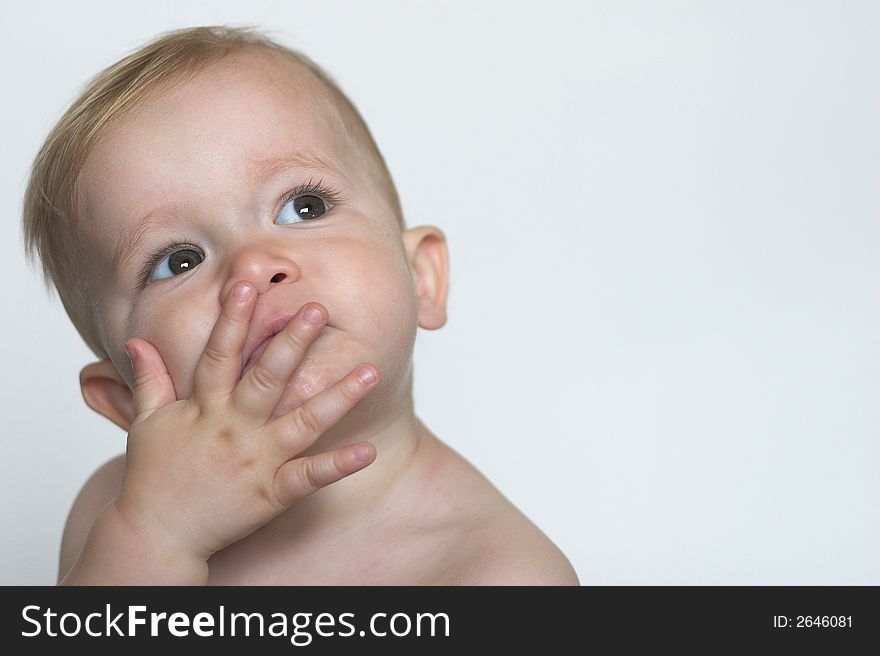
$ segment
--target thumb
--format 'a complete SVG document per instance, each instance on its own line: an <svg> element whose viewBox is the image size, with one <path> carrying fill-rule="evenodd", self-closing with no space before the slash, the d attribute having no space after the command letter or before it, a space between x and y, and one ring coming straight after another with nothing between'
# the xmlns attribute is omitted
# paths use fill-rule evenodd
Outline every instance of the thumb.
<svg viewBox="0 0 880 656"><path fill-rule="evenodd" d="M138 338L134 338L125 342L124 346L132 362L133 378L133 399L135 419L133 423L145 420L158 409L176 400L176 395L173 382L161 355L155 347L147 341Z"/></svg>

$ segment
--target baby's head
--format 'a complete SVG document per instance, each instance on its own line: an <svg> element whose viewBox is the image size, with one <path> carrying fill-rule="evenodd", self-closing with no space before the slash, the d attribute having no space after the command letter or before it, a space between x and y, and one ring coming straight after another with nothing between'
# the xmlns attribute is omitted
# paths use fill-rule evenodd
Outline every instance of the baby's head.
<svg viewBox="0 0 880 656"><path fill-rule="evenodd" d="M262 329L276 318L296 313L305 302L318 301L329 311L328 326L309 350L275 412L280 415L343 377L362 361L374 364L380 372L380 387L352 412L409 402L414 341L417 328L439 329L446 319L447 255L443 233L430 225L406 230L400 205L388 168L358 112L333 82L313 62L248 28L202 27L168 33L98 74L55 126L35 160L24 203L24 233L29 255L40 259L47 284L54 286L80 335L100 360L81 370L82 393L90 406L125 428L131 420L131 368L122 344L134 336L150 341L162 355L180 398L191 396L194 369L220 311L221 302L237 280L249 280L259 291L244 358Z"/></svg>

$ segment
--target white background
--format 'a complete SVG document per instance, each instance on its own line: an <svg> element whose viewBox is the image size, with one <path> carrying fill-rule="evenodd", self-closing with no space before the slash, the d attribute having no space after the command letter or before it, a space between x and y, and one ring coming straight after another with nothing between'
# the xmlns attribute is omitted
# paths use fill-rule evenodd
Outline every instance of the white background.
<svg viewBox="0 0 880 656"><path fill-rule="evenodd" d="M0 163L3 335L0 584L53 584L63 523L76 492L95 467L124 449L125 433L86 407L79 394L78 370L92 358L59 305L24 262L20 225L21 202L30 163L49 130L90 77L161 32L187 26L220 23L259 25L323 65L362 110L396 178L409 226L434 223L447 233L451 255L449 322L440 332L419 331L416 352L416 412L435 433L471 460L563 549L586 584L880 584L879 450L880 311L880 187L880 9L871 2L291 2L4 2L0 17L3 153Z"/></svg>

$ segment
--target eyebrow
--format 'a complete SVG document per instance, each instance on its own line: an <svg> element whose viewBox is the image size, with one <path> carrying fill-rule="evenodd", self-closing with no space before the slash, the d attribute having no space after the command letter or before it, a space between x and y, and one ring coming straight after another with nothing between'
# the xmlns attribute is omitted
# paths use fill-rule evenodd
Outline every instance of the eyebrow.
<svg viewBox="0 0 880 656"><path fill-rule="evenodd" d="M301 168L321 170L341 175L341 170L337 165L310 150L302 150L261 160L250 160L253 176L258 183L263 184L283 171L294 168ZM129 263L146 238L164 225L154 217L165 208L159 207L151 210L144 215L119 237L114 249L112 264L114 273L118 276Z"/></svg>

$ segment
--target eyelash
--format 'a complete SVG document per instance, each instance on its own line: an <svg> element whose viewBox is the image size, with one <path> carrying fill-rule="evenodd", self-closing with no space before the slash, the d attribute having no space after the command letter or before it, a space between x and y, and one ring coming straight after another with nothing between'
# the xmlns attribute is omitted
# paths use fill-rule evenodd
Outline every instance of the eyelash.
<svg viewBox="0 0 880 656"><path fill-rule="evenodd" d="M136 283L137 288L142 289L151 284L149 279L158 263L165 257L177 250L189 249L202 252L200 248L194 244L195 240L188 237L183 241L171 240L152 251L147 258L143 270ZM303 195L317 195L334 207L344 202L344 198L339 193L324 185L322 178L316 184L310 179L308 183L301 185L286 193L282 196L278 207L279 209L298 196ZM326 213L311 221L318 221L327 215Z"/></svg>

